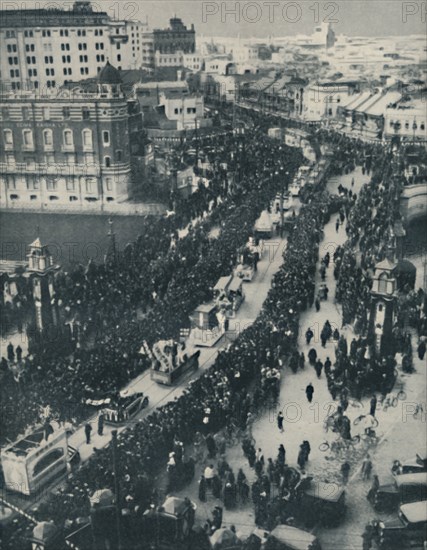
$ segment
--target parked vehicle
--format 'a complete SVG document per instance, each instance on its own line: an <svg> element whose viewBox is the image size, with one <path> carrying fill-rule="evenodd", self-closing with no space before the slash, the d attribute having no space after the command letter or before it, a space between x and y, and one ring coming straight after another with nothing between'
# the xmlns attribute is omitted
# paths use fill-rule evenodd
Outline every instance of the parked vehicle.
<svg viewBox="0 0 427 550"><path fill-rule="evenodd" d="M397 509L399 505L415 502L427 500L427 472L414 473L398 475L391 478L390 482L379 486L374 493L373 498L373 505L376 510L392 510Z"/></svg>
<svg viewBox="0 0 427 550"><path fill-rule="evenodd" d="M374 539L378 546L381 550L419 548L422 548L427 539L427 501L424 501L401 505L397 517L389 521L379 522L375 525L376 529L374 535Z"/></svg>
<svg viewBox="0 0 427 550"><path fill-rule="evenodd" d="M414 458L406 460L402 463L399 463L399 467L396 471L395 475L414 473L427 472L427 455L426 451L419 451Z"/></svg>
<svg viewBox="0 0 427 550"><path fill-rule="evenodd" d="M284 525L279 525L268 535L264 550L321 550L320 544L317 538L309 532L292 526Z"/></svg>
<svg viewBox="0 0 427 550"><path fill-rule="evenodd" d="M321 482L312 482L310 486L305 490L300 499L300 505L301 519L307 527L311 527L319 523L325 526L334 526L339 525L346 513L345 494L345 490L343 486L337 483Z"/></svg>

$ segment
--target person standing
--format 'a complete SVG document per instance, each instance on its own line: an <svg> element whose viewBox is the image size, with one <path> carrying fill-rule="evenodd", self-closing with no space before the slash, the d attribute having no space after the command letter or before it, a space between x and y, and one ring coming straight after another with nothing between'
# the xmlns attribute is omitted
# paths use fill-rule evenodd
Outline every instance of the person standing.
<svg viewBox="0 0 427 550"><path fill-rule="evenodd" d="M312 338L313 338L314 334L310 327L309 327L306 332L305 334L306 340L307 345L309 345Z"/></svg>
<svg viewBox="0 0 427 550"><path fill-rule="evenodd" d="M88 422L85 426L85 432L86 440L86 444L90 444L91 438L92 427Z"/></svg>
<svg viewBox="0 0 427 550"><path fill-rule="evenodd" d="M22 348L18 345L16 348L16 350L17 362L20 363L22 359Z"/></svg>
<svg viewBox="0 0 427 550"><path fill-rule="evenodd" d="M320 308L320 302L318 298L316 298L315 303L316 312L319 312Z"/></svg>
<svg viewBox="0 0 427 550"><path fill-rule="evenodd" d="M103 435L104 425L104 415L101 411L98 417L98 435L102 436Z"/></svg>
<svg viewBox="0 0 427 550"><path fill-rule="evenodd" d="M284 419L282 412L280 411L277 417L277 424L280 432L283 433L284 431L283 425Z"/></svg>
<svg viewBox="0 0 427 550"><path fill-rule="evenodd" d="M311 403L312 401L314 390L314 388L312 384L310 382L307 386L305 391L308 402Z"/></svg>

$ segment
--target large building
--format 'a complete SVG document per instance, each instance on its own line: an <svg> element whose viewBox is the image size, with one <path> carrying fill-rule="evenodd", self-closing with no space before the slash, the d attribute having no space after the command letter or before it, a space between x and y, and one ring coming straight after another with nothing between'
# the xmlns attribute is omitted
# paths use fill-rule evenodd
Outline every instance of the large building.
<svg viewBox="0 0 427 550"><path fill-rule="evenodd" d="M17 90L54 88L68 82L96 76L108 59L120 69L133 69L143 66L145 36L147 32L147 24L137 21L124 21L114 20L109 13L95 10L91 5L89 0L76 0L71 10L65 10L57 8L35 9L19 9L2 10L0 20L0 82L3 88Z"/></svg>
<svg viewBox="0 0 427 550"><path fill-rule="evenodd" d="M172 53L179 51L181 51L186 54L195 52L195 31L193 23L189 30L183 23L181 19L175 17L170 20L170 27L167 29L155 29L153 32L153 46L154 52L160 52L161 54Z"/></svg>
<svg viewBox="0 0 427 550"><path fill-rule="evenodd" d="M89 89L79 85L63 87L56 95L31 92L8 93L1 96L0 122L1 128L0 151L0 206L10 208L33 208L37 210L61 207L79 210L89 206L102 208L105 203L120 202L128 198L130 182L129 108L127 99L122 91L120 73L107 62Z"/></svg>

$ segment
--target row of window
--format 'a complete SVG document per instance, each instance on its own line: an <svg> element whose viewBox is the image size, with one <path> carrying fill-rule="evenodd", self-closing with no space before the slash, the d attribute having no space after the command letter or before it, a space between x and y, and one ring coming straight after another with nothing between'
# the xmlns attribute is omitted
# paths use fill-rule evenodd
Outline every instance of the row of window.
<svg viewBox="0 0 427 550"><path fill-rule="evenodd" d="M81 176L80 179L80 184L81 190L87 193L93 193L97 191L97 182L95 178L89 178ZM27 190L40 190L40 180L35 176L26 176L26 186ZM58 191L58 180L54 176L46 178L46 191ZM10 190L17 190L15 176L11 175L6 178L6 187ZM66 191L75 191L77 187L75 179L66 179ZM105 188L108 192L113 190L113 178L106 178L105 183Z"/></svg>
<svg viewBox="0 0 427 550"><path fill-rule="evenodd" d="M82 177L80 180L80 184L81 190L87 193L95 193L98 189L96 178L88 178ZM40 180L34 176L27 176L26 179L27 189L30 191L40 191ZM46 180L46 191L58 191L58 180L54 177L48 177ZM6 183L7 190L16 190L16 182L14 176L8 176ZM67 191L76 191L77 186L74 179L68 179L65 184ZM106 191L113 191L113 178L106 178L105 183L105 187ZM18 198L16 195L14 198Z"/></svg>
<svg viewBox="0 0 427 550"><path fill-rule="evenodd" d="M28 107L23 107L21 112L24 120L29 120L32 114L32 110ZM90 109L87 107L82 107L82 116L83 120L90 120ZM62 115L64 119L68 119L71 115L71 111L70 107L64 106L62 109ZM2 116L3 120L8 120L10 117L10 111L8 107L2 107ZM43 107L43 120L50 120L50 107ZM37 69L29 69L29 76L37 76ZM71 72L66 73L71 75ZM69 68L68 71L72 71ZM64 72L66 69L64 67ZM115 112L118 114L118 111Z"/></svg>
<svg viewBox="0 0 427 550"><path fill-rule="evenodd" d="M34 148L33 130L29 129L23 129L22 132L24 148ZM66 147L73 147L74 143L73 130L69 129L63 129L63 145ZM92 147L93 143L92 134L92 129L84 129L82 132L83 147ZM49 147L53 146L53 132L50 128L43 130L43 142L45 147ZM4 141L6 148L9 148L13 146L13 131L10 129L4 129L3 131ZM104 146L110 146L110 131L102 131L102 138ZM119 155L118 161L122 161L122 155L121 151L118 151Z"/></svg>
<svg viewBox="0 0 427 550"><path fill-rule="evenodd" d="M418 129L418 124L414 121L411 126L410 124L407 120L404 125L405 129L413 128L411 129L416 130ZM401 127L401 125L400 121L395 122L395 121L390 120L390 127L394 127L396 125L399 127ZM421 130L425 130L425 123L423 122L421 122L419 127L420 129Z"/></svg>
<svg viewBox="0 0 427 550"><path fill-rule="evenodd" d="M196 108L190 108L190 107L186 109L187 114L195 114L196 112ZM174 110L174 114L182 114L183 110L182 108L175 108Z"/></svg>
<svg viewBox="0 0 427 550"><path fill-rule="evenodd" d="M72 166L79 164L79 160L73 151L64 147L66 155L65 160L67 165ZM81 165L89 167L97 166L95 163L93 153L87 151L83 153L83 157L81 160ZM51 166L58 162L55 160L55 156L53 152L45 152L44 159L40 159L38 164L43 165ZM13 153L9 152L6 152L6 165L11 168L16 168L16 161ZM25 159L26 169L29 170L36 170L36 162L34 158L29 157ZM104 156L103 160L103 164L106 168L110 168L112 165L110 156ZM122 162L123 158L123 154L122 150L116 150L116 158L117 162ZM50 151L48 147L46 151Z"/></svg>
<svg viewBox="0 0 427 550"><path fill-rule="evenodd" d="M19 200L19 196L16 194L11 194L10 196L10 200L13 201ZM97 201L98 199L94 197L85 197L86 202L90 202ZM50 201L54 201L59 200L59 196L51 195L48 197ZM69 200L70 202L74 202L79 200L77 196L69 196ZM39 323L41 324L41 313L39 308L36 310L37 318L40 319ZM38 199L37 195L30 195L30 200L38 200ZM106 200L108 202L113 202L115 198L111 197L108 197L107 195Z"/></svg>

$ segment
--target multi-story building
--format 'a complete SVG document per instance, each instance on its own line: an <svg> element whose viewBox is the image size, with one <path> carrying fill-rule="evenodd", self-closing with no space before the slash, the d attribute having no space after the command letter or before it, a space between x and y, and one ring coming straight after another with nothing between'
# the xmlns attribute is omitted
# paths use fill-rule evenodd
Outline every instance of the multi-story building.
<svg viewBox="0 0 427 550"><path fill-rule="evenodd" d="M130 182L130 159L128 102L122 90L120 73L107 62L90 89L85 89L79 85L64 87L55 95L37 92L10 92L1 96L0 123L1 128L0 151L0 206L10 208L24 208L45 209L61 207L82 210L86 207L103 207L105 203L118 202L127 199Z"/></svg>
<svg viewBox="0 0 427 550"><path fill-rule="evenodd" d="M338 108L343 101L353 94L359 84L354 81L345 81L344 79L335 81L325 81L314 83L308 86L304 92L303 107L301 117L308 122L319 122L324 119L330 119L335 118Z"/></svg>
<svg viewBox="0 0 427 550"><path fill-rule="evenodd" d="M180 18L173 17L175 18L170 19L170 27L167 29L154 29L153 34L153 46L154 52L158 51L163 54L181 51L184 53L195 53L195 34L194 25L192 24L190 30L185 26Z"/></svg>
<svg viewBox="0 0 427 550"><path fill-rule="evenodd" d="M426 109L425 102L423 98L411 100L406 102L402 101L393 106L389 106L385 109L384 122L384 131L383 135L384 139L389 140L398 137L403 141L414 142L427 143L426 120Z"/></svg>
<svg viewBox="0 0 427 550"><path fill-rule="evenodd" d="M71 10L64 10L59 8L2 10L0 20L0 82L2 87L14 90L23 89L42 89L56 87L68 82L96 76L108 59L120 69L140 68L143 63L144 36L147 31L146 23L135 21L120 21L112 19L109 13L93 10L89 0L75 0Z"/></svg>

